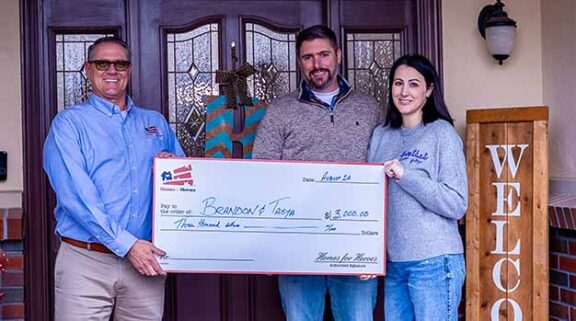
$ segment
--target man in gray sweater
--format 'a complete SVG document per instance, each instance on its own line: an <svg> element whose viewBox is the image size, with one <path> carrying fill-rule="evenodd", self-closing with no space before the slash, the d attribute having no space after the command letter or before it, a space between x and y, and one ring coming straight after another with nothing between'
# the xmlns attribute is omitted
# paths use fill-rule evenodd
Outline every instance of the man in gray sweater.
<svg viewBox="0 0 576 321"><path fill-rule="evenodd" d="M341 60L341 51L338 47L334 32L325 26L318 25L302 30L298 35L296 41L299 65L303 79L299 91L290 93L271 102L257 132L252 157L259 159L344 162L365 162L371 133L381 119L382 110L373 98L352 90L344 79L336 73ZM323 319L326 291L330 292L331 306L336 321L371 321L376 300L377 280L369 276L332 276L316 275L312 276L280 275L279 285L283 308L288 321L318 321Z"/></svg>

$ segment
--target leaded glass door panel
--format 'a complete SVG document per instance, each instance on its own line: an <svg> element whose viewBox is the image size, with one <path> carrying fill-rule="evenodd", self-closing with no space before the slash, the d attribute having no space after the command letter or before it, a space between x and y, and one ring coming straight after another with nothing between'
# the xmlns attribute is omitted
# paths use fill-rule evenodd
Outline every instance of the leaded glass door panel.
<svg viewBox="0 0 576 321"><path fill-rule="evenodd" d="M215 73L220 69L222 34L221 29L222 19L215 20L174 32L172 28L165 28L166 61L168 108L168 119L188 156L204 156L206 132L206 109L205 96L221 95L220 87L216 80ZM255 67L256 72L247 79L250 96L257 97L260 101L269 102L274 98L296 89L298 77L296 62L295 41L297 27L289 28L274 26L253 17L249 19L240 19L242 33L239 38L244 49L244 62L237 61L236 65L246 62ZM240 110L234 114L235 118L242 118L244 112ZM236 42L233 40L234 48L236 57L239 55ZM242 122L238 119L235 123L242 127Z"/></svg>

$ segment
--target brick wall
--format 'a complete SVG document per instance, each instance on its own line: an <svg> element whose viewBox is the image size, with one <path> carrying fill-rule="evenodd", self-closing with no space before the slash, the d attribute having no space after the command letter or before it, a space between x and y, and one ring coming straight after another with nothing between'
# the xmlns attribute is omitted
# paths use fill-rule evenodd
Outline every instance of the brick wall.
<svg viewBox="0 0 576 321"><path fill-rule="evenodd" d="M550 283L549 287L550 293L550 321L576 321L576 196L566 195L550 196L549 218L550 222Z"/></svg>
<svg viewBox="0 0 576 321"><path fill-rule="evenodd" d="M12 208L8 209L0 208L0 250L6 257L0 257L0 262L3 262L4 270L0 275L0 291L4 294L0 301L0 320L24 320L24 264L22 234L22 209L18 208Z"/></svg>

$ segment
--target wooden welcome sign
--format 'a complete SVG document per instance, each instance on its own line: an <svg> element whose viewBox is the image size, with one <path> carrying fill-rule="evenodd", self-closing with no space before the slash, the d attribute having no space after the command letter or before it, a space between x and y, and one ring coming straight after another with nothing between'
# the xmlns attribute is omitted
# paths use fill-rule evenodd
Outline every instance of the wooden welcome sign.
<svg viewBox="0 0 576 321"><path fill-rule="evenodd" d="M469 182L469 205L466 217L466 262L467 270L466 293L466 320L514 321L527 320L548 320L548 220L547 216L548 192L548 159L547 130L548 108L544 107L472 110L467 111L467 133L466 142L467 170Z"/></svg>

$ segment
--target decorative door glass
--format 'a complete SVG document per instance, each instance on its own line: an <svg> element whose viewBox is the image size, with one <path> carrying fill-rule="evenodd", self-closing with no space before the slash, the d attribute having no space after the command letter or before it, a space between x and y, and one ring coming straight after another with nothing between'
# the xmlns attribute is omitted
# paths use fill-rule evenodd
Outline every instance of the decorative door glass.
<svg viewBox="0 0 576 321"><path fill-rule="evenodd" d="M93 42L102 37L107 36L114 36L111 34L56 34L56 68L57 90L57 100L58 112L69 106L77 104L83 101L91 91L89 83L83 70L83 64L87 58L88 48Z"/></svg>
<svg viewBox="0 0 576 321"><path fill-rule="evenodd" d="M389 75L390 69L394 61L404 53L405 38L403 32L390 32L388 33L346 33L346 49L347 79L356 89L370 95L374 96L381 106L385 107L387 97L387 82Z"/></svg>
<svg viewBox="0 0 576 321"><path fill-rule="evenodd" d="M215 81L215 71L220 67L219 53L220 27L218 23L210 23L194 28L193 30L179 33L170 33L166 34L167 54L168 98L169 114L168 120L176 134L187 156L203 156L205 145L205 106L201 98L206 95L219 95L219 88Z"/></svg>
<svg viewBox="0 0 576 321"><path fill-rule="evenodd" d="M255 74L248 79L248 84L252 94L262 101L269 102L273 99L296 89L298 77L296 59L296 49L295 40L297 31L273 30L265 26L252 22L244 23L244 29L246 42L245 46L246 50L246 61L254 66L257 70Z"/></svg>

